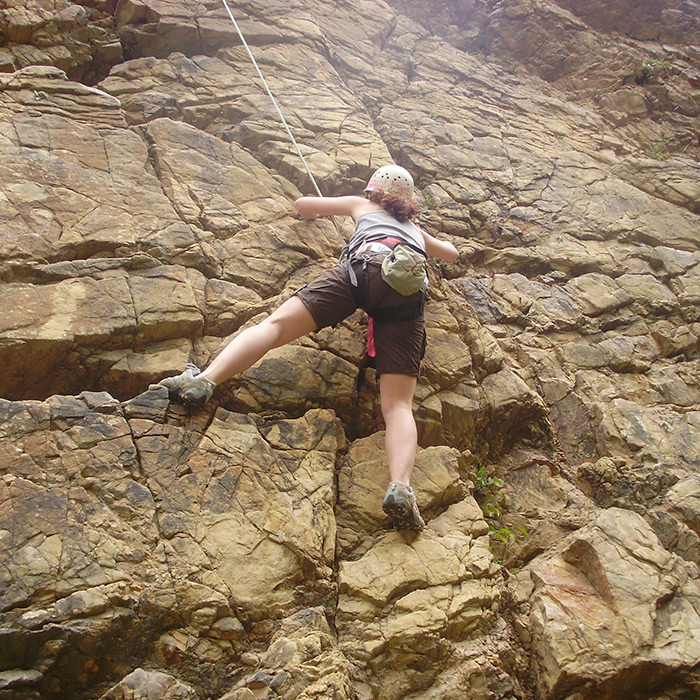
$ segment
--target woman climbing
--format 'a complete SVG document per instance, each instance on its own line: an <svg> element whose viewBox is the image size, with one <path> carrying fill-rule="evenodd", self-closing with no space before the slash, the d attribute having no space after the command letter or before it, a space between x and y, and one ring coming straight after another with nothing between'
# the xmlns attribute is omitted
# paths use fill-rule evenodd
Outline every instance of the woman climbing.
<svg viewBox="0 0 700 700"><path fill-rule="evenodd" d="M412 410L412 402L425 346L423 308L427 286L423 266L410 257L431 255L447 261L454 261L459 253L451 243L435 239L412 222L419 212L413 201L413 181L409 172L397 165L386 165L375 171L365 189L365 196L301 197L294 203L301 216L308 219L331 216L351 215L357 226L348 246L348 261L329 270L299 290L263 321L237 335L203 372L190 363L182 374L162 380L160 384L168 388L171 398L196 406L203 406L210 398L216 385L249 368L269 351L326 326L335 326L360 307L370 315L370 353L374 353L379 382L381 408L386 428L385 445L391 481L383 501L383 510L394 519L399 529L422 530L424 526L410 482L417 446L417 432ZM398 291L384 280L391 278L390 261L400 267ZM410 280L418 275L418 289ZM397 253L401 248L408 254L403 257Z"/></svg>

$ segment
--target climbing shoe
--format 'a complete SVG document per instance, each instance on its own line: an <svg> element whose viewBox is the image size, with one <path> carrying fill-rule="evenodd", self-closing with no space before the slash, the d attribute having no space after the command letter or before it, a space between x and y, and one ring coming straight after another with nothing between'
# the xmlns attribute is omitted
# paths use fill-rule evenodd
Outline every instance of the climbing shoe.
<svg viewBox="0 0 700 700"><path fill-rule="evenodd" d="M385 495L382 506L385 513L395 519L395 529L422 531L426 526L420 514L413 489L400 482L391 482Z"/></svg>
<svg viewBox="0 0 700 700"><path fill-rule="evenodd" d="M211 397L216 386L215 383L200 375L200 369L195 365L191 363L187 363L184 371L179 375L161 380L158 384L167 388L171 399L177 400L183 403L200 408L204 406Z"/></svg>

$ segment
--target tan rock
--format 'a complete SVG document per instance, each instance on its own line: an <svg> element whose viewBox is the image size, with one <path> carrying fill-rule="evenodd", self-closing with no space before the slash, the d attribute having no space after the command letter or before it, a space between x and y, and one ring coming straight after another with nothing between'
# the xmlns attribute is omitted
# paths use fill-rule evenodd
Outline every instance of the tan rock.
<svg viewBox="0 0 700 700"><path fill-rule="evenodd" d="M650 261L653 267L665 275L672 277L685 272L697 264L697 258L693 253L664 246L657 246L652 251L650 257Z"/></svg>
<svg viewBox="0 0 700 700"><path fill-rule="evenodd" d="M679 327L669 322L659 321L652 329L652 336L658 345L663 356L673 356L692 349L698 344L698 338L689 327L684 325Z"/></svg>
<svg viewBox="0 0 700 700"><path fill-rule="evenodd" d="M662 284L651 275L635 275L625 274L616 279L617 284L636 300L648 306L651 312L657 315L673 312L677 307L677 300L675 296L666 286Z"/></svg>
<svg viewBox="0 0 700 700"><path fill-rule="evenodd" d="M695 265L684 274L673 279L669 286L679 299L684 310L687 314L688 320L695 320L691 309L697 303L700 298L700 266Z"/></svg>
<svg viewBox="0 0 700 700"><path fill-rule="evenodd" d="M32 285L16 283L7 287L2 312L3 322L0 326L0 333L3 343L0 353L4 354L11 369L6 375L3 393L11 397L31 393L37 396L46 395L59 389L69 378L56 369L66 351L74 344L104 348L120 348L135 342L141 343L197 334L203 326L203 315L190 280L181 267L158 267L130 277L123 273L117 273L99 280L88 277L78 277L47 285ZM78 369L78 376L84 376L84 370Z"/></svg>
<svg viewBox="0 0 700 700"><path fill-rule="evenodd" d="M581 342L573 341L562 346L560 351L564 362L576 368L599 368L607 365L608 358L603 350L595 344L588 342Z"/></svg>
<svg viewBox="0 0 700 700"><path fill-rule="evenodd" d="M366 318L362 313L277 351L216 392L212 406L196 412L170 402L155 382L191 361L205 366L235 332L255 322L336 260L342 246L332 221L299 221L292 201L313 186L221 4L148 0L6 1L0 11L0 344L3 372L0 417L0 624L23 657L0 675L3 693L41 697L157 696L363 700L504 700L620 698L645 693L671 700L696 692L699 537L697 533L699 273L697 135L700 59L694 3L615 0L599 8L567 0L510 2L250 3L233 8L323 194L359 194L374 167L393 160L414 172L424 229L456 244L461 255L452 263L430 261L429 344L414 403L421 442L414 482L429 525L421 536L385 531L380 503L387 480L376 371L357 372L364 353ZM500 512L486 520L465 489L479 466L504 477ZM345 238L353 231L349 217L337 218Z"/></svg>
<svg viewBox="0 0 700 700"><path fill-rule="evenodd" d="M582 305L576 294L572 294L566 289L560 289L529 280L520 274L507 275L496 275L493 284L494 292L505 299L522 313L532 317L538 323L546 326L552 324L562 327L581 323Z"/></svg>
<svg viewBox="0 0 700 700"><path fill-rule="evenodd" d="M340 595L337 618L341 625L340 649L357 664L370 659L379 668L387 697L397 698L416 682L416 671L408 666L404 655L408 649L423 654L436 654L443 638L456 641L470 639L489 626L492 615L485 611L495 605L497 597L493 579L495 572L485 535L487 528L474 501L469 498L453 505L431 522L423 533L417 537L401 533L390 533L378 539L360 559L342 562L339 574Z"/></svg>
<svg viewBox="0 0 700 700"><path fill-rule="evenodd" d="M216 587L224 587L239 604L261 611L284 605L292 600L294 586L302 583L302 566L309 586L328 579L333 553L334 526L332 515L332 470L339 437L329 412L315 412L298 424L282 421L266 429L264 440L250 419L220 409L200 443L183 464L186 471L182 479L164 478L155 472L163 502L161 523L175 553L194 564L199 560L216 562L214 580ZM298 495L284 486L288 469L293 470ZM192 512L182 511L182 502L198 504ZM251 453L256 455L254 463L250 459ZM244 511L236 503L245 503ZM231 488L237 495L232 501ZM205 520L200 522L199 509ZM304 442L309 453L304 455ZM301 496L302 491L312 497Z"/></svg>
<svg viewBox="0 0 700 700"><path fill-rule="evenodd" d="M33 259L57 260L86 257L102 252L113 252L119 248L149 247L157 251L182 252L195 244L194 234L178 217L155 178L147 170L148 154L143 140L135 133L127 130L116 99L98 90L66 81L65 75L45 69L46 75L35 76L29 69L2 79L7 83L0 106L3 121L15 124L9 142L17 147L3 159L5 190L3 218L12 222L0 244L3 262ZM41 237L34 230L41 225Z"/></svg>
<svg viewBox="0 0 700 700"><path fill-rule="evenodd" d="M387 519L381 508L383 498L390 479L383 446L384 432L353 442L341 464L338 479L338 500L337 507L338 543L342 553L348 552L362 544L364 539L387 525ZM430 447L418 452L412 482L422 514L428 520L435 511L443 509L463 496L465 489L459 478L458 454L456 450L443 447Z"/></svg>
<svg viewBox="0 0 700 700"><path fill-rule="evenodd" d="M525 436L537 434L539 443L544 447L551 444L550 428L544 416L546 412L543 401L539 395L530 389L519 375L507 367L498 372L487 376L481 384L480 388L489 416L489 427L480 437L488 443L488 449L492 459L509 450L523 439L528 440ZM476 444L479 451L483 451L483 445Z"/></svg>
<svg viewBox="0 0 700 700"><path fill-rule="evenodd" d="M353 406L356 393L357 366L329 351L321 351L294 344L271 351L267 356L231 382L234 388L233 399L236 405L244 406L249 410L259 411L267 405L294 414L312 407L325 406L331 407L341 415L347 415Z"/></svg>
<svg viewBox="0 0 700 700"><path fill-rule="evenodd" d="M119 350L105 351L87 358L86 362L95 373L101 376L101 388L119 399L128 400L141 393L151 384L167 376L171 376L179 373L192 356L192 341L182 338L149 345L148 352L134 352L127 350Z"/></svg>
<svg viewBox="0 0 700 700"><path fill-rule="evenodd" d="M89 82L104 76L112 63L122 60L122 48L112 28L105 20L104 7L99 7L100 3L95 3L94 14L86 7L66 1L52 4L38 2L28 7L23 3L10 1L4 5L2 19L7 42L2 51L2 60L6 71L24 67L32 63L56 66L67 71L73 79ZM98 22L94 24L90 21L97 19L95 15L99 16ZM62 39L56 40L58 34Z"/></svg>
<svg viewBox="0 0 700 700"><path fill-rule="evenodd" d="M151 549L156 536L153 520L155 505L150 491L132 478L137 458L131 433L115 402L98 402L99 413L89 408L94 398L87 394L73 399L54 397L50 403L24 404L2 402L5 415L2 451L11 459L13 480L2 484L5 520L1 528L16 538L16 550L6 576L6 600L38 607L53 597L65 598L65 612L84 610L83 614L94 614L105 603L68 603L72 594L125 580L139 558ZM95 514L94 525L84 524L86 511ZM48 599L46 592L53 589ZM58 577L59 566L63 573Z"/></svg>
<svg viewBox="0 0 700 700"><path fill-rule="evenodd" d="M697 205L700 194L696 174L692 163L681 160L664 161L651 158L641 159L626 158L616 168L617 173L625 179L646 192L680 206L688 209L692 212L698 212ZM640 105L641 111L646 109Z"/></svg>
<svg viewBox="0 0 700 700"><path fill-rule="evenodd" d="M106 396L85 394L77 398L54 397L47 403L23 404L4 403L2 450L12 461L13 479L0 482L6 517L0 529L18 542L12 559L5 560L6 581L4 601L23 610L31 600L35 613L24 618L22 625L67 624L80 617L95 620L94 633L109 634L110 625L119 618L116 600L136 607L143 594L144 614L159 616L177 608L178 618L188 625L182 645L177 634L160 644L161 654L192 664L196 658L222 664L231 661L231 645L244 631L231 617L231 599L254 615L293 598L299 586L312 586L324 598L329 585L334 548L333 471L340 435L331 413L318 412L299 422L280 421L263 427L264 439L249 419L220 411L198 445L173 425L158 423L157 403L167 404L164 390L157 390L148 402L129 408L131 427L126 423L117 403ZM202 506L212 520L204 525L197 514ZM228 480L238 474L234 498ZM256 478L253 454L258 465L267 464ZM52 598L59 599L53 608L40 608ZM295 488L283 485L292 471ZM135 582L148 570L148 585ZM298 498L293 493L297 486L307 494Z"/></svg>
<svg viewBox="0 0 700 700"><path fill-rule="evenodd" d="M260 661L260 670L243 683L257 695L270 689L279 696L305 699L327 697L350 698L351 694L350 667L347 660L339 651L327 622L322 608L307 608L284 620L274 635L270 645Z"/></svg>
<svg viewBox="0 0 700 700"><path fill-rule="evenodd" d="M220 280L207 280L205 289L206 317L205 333L211 335L228 335L245 321L259 313L263 304L259 295L245 287Z"/></svg>
<svg viewBox="0 0 700 700"><path fill-rule="evenodd" d="M646 103L643 94L631 87L627 87L603 96L600 100L600 104L603 109L618 113L614 117L619 123L631 119L638 119L646 117L648 113Z"/></svg>
<svg viewBox="0 0 700 700"><path fill-rule="evenodd" d="M197 696L196 691L188 685L165 673L144 670L139 668L133 671L105 694L101 696L101 700L151 700L164 700L169 697L175 700L194 700Z"/></svg>
<svg viewBox="0 0 700 700"><path fill-rule="evenodd" d="M671 511L680 516L679 519L697 533L700 529L700 501L698 489L698 479L694 477L689 477L678 482L666 495L666 501Z"/></svg>
<svg viewBox="0 0 700 700"><path fill-rule="evenodd" d="M437 328L429 328L428 333L428 344L424 361L423 370L427 379L435 384L448 386L460 381L470 374L471 366L471 356L468 348L454 331L449 331Z"/></svg>
<svg viewBox="0 0 700 700"><path fill-rule="evenodd" d="M616 282L604 275L591 273L571 280L566 286L573 297L583 306L585 315L595 316L613 311L630 303L631 297Z"/></svg>
<svg viewBox="0 0 700 700"><path fill-rule="evenodd" d="M131 122L142 123L161 117L184 120L219 136L223 135L258 153L266 164L299 186L308 187L308 178L259 83L259 79L243 50L238 48L219 53L220 57L198 56L189 58L177 52L161 60L146 58L130 61L116 68L101 85L105 90L120 97ZM351 178L358 177L358 169L363 169L360 180L369 175L367 161L388 161L390 157L357 100L323 59L303 48L287 44L284 48L268 45L265 55L267 79L315 175L323 190L334 189L338 186L338 168ZM295 26L305 34L319 34L317 25L289 17L284 30L295 32ZM221 19L221 28L227 32L233 26ZM292 74L286 68L292 62L300 68Z"/></svg>
<svg viewBox="0 0 700 700"><path fill-rule="evenodd" d="M609 453L616 443L633 450L643 450L648 453L657 455L673 451L670 445L668 436L661 421L656 418L654 409L642 407L636 403L623 399L613 399L604 410L598 433L599 438L607 443L607 448L603 448L604 453Z"/></svg>
<svg viewBox="0 0 700 700"><path fill-rule="evenodd" d="M2 334L6 339L28 341L71 341L77 336L99 342L105 340L114 335L124 334L135 321L133 304L127 279L122 275L99 283L90 278L66 280L55 285L40 286L19 284L9 285L4 296Z"/></svg>
<svg viewBox="0 0 700 700"><path fill-rule="evenodd" d="M650 373L649 377L650 385L660 393L663 403L690 408L696 405L700 395L691 375L694 363L689 363L689 367L672 365L667 367L661 367Z"/></svg>
<svg viewBox="0 0 700 700"><path fill-rule="evenodd" d="M245 221L243 229L251 222L258 223L281 218L289 210L280 202L282 191L278 185L271 190L265 183L269 178L258 162L241 149L221 141L193 127L166 119L157 119L148 124L147 131L165 190L183 217L190 223L195 224L203 217L223 214L220 203L228 203L233 218L228 227L230 236L241 227L237 220Z"/></svg>
<svg viewBox="0 0 700 700"><path fill-rule="evenodd" d="M628 672L630 658L646 660L654 677L663 678L670 666L693 664L693 646L700 644L697 581L690 579L681 561L664 550L644 520L636 514L614 508L602 512L592 524L567 539L553 556L530 568L536 588L530 600L530 613L534 635L533 641L541 671L540 692L550 694L588 683L603 683L614 676L628 675L628 683L638 684ZM573 643L564 630L575 624L578 634L577 642ZM642 682L645 688L651 679L648 674Z"/></svg>
<svg viewBox="0 0 700 700"><path fill-rule="evenodd" d="M545 401L550 405L561 400L574 388L575 382L573 378L564 371L557 360L553 357L551 353L537 348L524 347L523 350L531 360L533 378L527 381L531 386L533 381L538 387ZM573 348L573 343L562 346L562 353Z"/></svg>
<svg viewBox="0 0 700 700"><path fill-rule="evenodd" d="M606 355L606 364L616 371L621 372L631 371L636 372L643 372L649 369L654 361L658 356L658 347L648 336L639 336L633 337L622 335L616 335L615 337L607 338L597 346Z"/></svg>

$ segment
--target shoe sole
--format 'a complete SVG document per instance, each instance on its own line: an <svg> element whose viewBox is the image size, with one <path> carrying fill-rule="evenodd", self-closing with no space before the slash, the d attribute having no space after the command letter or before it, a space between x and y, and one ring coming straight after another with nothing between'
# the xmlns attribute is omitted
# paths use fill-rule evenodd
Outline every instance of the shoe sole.
<svg viewBox="0 0 700 700"><path fill-rule="evenodd" d="M406 531L423 532L424 526L417 523L413 518L408 517L406 518L396 519L394 523L394 529L400 531Z"/></svg>
<svg viewBox="0 0 700 700"><path fill-rule="evenodd" d="M198 408L203 408L209 399L210 397L199 396L201 397L190 398L186 395L187 391L183 392L177 387L173 388L167 387L170 400L184 405L190 407Z"/></svg>
<svg viewBox="0 0 700 700"><path fill-rule="evenodd" d="M189 406L200 409L204 407L210 397L201 396L199 397L191 398L185 395L181 395L180 398L181 402Z"/></svg>
<svg viewBox="0 0 700 700"><path fill-rule="evenodd" d="M382 506L385 513L394 519L393 527L397 530L407 530L421 532L424 528L424 524L420 524L415 518L412 513L412 508L398 501L392 496L391 496L384 501Z"/></svg>
<svg viewBox="0 0 700 700"><path fill-rule="evenodd" d="M399 520L407 518L409 512L408 508L391 497L384 501L382 506L385 513L391 517Z"/></svg>

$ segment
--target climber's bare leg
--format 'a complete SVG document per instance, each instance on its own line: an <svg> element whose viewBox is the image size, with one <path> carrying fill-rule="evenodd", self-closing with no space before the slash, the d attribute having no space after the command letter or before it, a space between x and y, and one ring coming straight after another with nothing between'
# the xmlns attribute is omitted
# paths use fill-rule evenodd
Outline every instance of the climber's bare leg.
<svg viewBox="0 0 700 700"><path fill-rule="evenodd" d="M410 480L417 448L417 431L412 409L412 403L417 381L415 377L399 374L381 374L379 381L382 413L386 427L385 444L391 481L401 482L410 487Z"/></svg>
<svg viewBox="0 0 700 700"><path fill-rule="evenodd" d="M243 331L234 338L202 373L204 377L218 384L247 369L265 355L269 350L286 344L317 329L315 321L303 303L296 295L285 302L260 323Z"/></svg>

